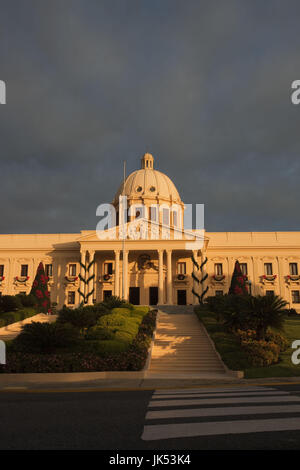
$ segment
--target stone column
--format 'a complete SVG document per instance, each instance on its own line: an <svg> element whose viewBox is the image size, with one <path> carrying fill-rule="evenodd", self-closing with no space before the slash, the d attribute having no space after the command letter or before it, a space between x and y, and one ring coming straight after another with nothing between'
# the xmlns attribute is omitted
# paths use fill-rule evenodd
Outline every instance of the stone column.
<svg viewBox="0 0 300 470"><path fill-rule="evenodd" d="M97 303L98 291L97 285L98 287L98 263L96 261L96 254L95 252L94 261L95 259L94 268L94 274L95 274L93 282L93 286L95 290L94 291L93 298L94 298L96 303Z"/></svg>
<svg viewBox="0 0 300 470"><path fill-rule="evenodd" d="M114 251L115 257L115 266L114 285L114 295L119 297L120 295L120 252L121 251L118 250Z"/></svg>
<svg viewBox="0 0 300 470"><path fill-rule="evenodd" d="M122 267L123 271L122 275L123 279L122 296L122 297L124 300L128 300L128 251L126 250L124 251L123 252L123 265Z"/></svg>
<svg viewBox="0 0 300 470"><path fill-rule="evenodd" d="M164 250L159 250L158 253L159 258L158 261L158 304L160 305L164 303L164 288L163 269L163 258Z"/></svg>
<svg viewBox="0 0 300 470"><path fill-rule="evenodd" d="M167 303L168 305L172 305L173 303L173 297L172 292L173 288L172 283L172 250L168 250L167 253Z"/></svg>

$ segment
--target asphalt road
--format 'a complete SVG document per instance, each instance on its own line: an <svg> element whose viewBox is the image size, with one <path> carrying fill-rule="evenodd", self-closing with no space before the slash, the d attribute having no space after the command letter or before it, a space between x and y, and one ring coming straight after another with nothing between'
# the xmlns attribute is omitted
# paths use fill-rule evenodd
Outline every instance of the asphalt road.
<svg viewBox="0 0 300 470"><path fill-rule="evenodd" d="M265 387L231 387L186 390L162 391L148 391L29 393L12 392L0 393L0 450L72 449L89 450L136 450L153 449L162 451L167 450L209 450L300 449L300 384Z"/></svg>

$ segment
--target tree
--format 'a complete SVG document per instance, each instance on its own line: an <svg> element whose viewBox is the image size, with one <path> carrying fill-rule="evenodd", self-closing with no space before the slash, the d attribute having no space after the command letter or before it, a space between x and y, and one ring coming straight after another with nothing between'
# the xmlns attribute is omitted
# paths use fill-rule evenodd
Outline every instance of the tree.
<svg viewBox="0 0 300 470"><path fill-rule="evenodd" d="M239 262L237 261L236 260L229 291L229 294L240 295L244 295L248 294L248 288L246 282L246 276L242 273Z"/></svg>
<svg viewBox="0 0 300 470"><path fill-rule="evenodd" d="M50 304L50 295L47 284L48 280L47 276L45 274L44 267L42 262L40 262L37 271L30 293L34 296L36 305L35 306L38 311L46 313L51 313Z"/></svg>
<svg viewBox="0 0 300 470"><path fill-rule="evenodd" d="M266 336L268 327L281 331L283 327L284 321L284 316L286 312L286 308L287 302L279 296L272 295L258 296L249 296L245 298L246 310L249 320L251 318L252 328L256 330L256 336L258 340L264 340Z"/></svg>

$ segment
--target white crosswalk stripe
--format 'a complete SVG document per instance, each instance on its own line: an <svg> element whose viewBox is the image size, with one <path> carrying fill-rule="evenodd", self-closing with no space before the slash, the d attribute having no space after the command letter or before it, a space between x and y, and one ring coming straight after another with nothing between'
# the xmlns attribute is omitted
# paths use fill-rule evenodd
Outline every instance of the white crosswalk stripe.
<svg viewBox="0 0 300 470"><path fill-rule="evenodd" d="M288 392L266 387L228 388L210 388L155 391L148 406L146 417L146 422L142 436L142 440L158 440L163 439L230 434L236 434L293 430L300 430L300 396L292 395ZM299 416L295 416L298 412Z"/></svg>

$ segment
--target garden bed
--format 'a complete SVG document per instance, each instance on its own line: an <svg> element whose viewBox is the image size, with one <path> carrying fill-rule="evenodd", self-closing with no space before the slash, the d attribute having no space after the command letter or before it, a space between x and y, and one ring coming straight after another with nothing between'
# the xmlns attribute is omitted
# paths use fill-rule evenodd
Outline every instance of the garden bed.
<svg viewBox="0 0 300 470"><path fill-rule="evenodd" d="M149 311L149 307L134 307L130 305L125 305L109 309L107 305L101 306L91 306L73 310L63 309L55 324L46 326L37 323L29 328L25 328L20 336L7 344L7 362L5 366L0 366L0 372L7 373L67 372L125 371L135 371L142 370L146 363L148 352L156 322L156 310ZM32 340L34 335L37 340Z"/></svg>
<svg viewBox="0 0 300 470"><path fill-rule="evenodd" d="M245 378L289 377L300 376L300 365L294 365L291 360L291 356L294 351L291 347L293 341L300 338L300 316L292 317L286 316L284 319L283 333L287 340L289 345L285 351L279 352L279 359L277 363L266 366L256 367L252 366L247 353L247 348L241 346L241 342L238 336L228 330L220 320L220 316L204 307L199 306L194 309L199 319L204 325L223 361L230 370L243 370Z"/></svg>

